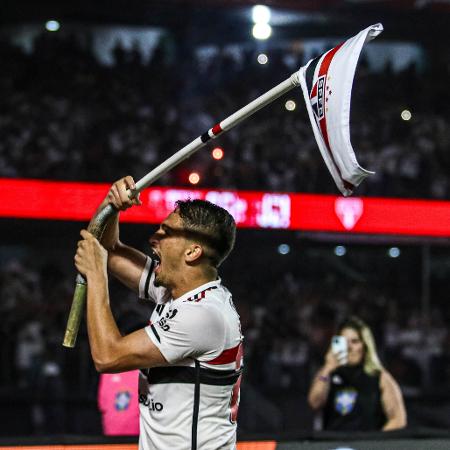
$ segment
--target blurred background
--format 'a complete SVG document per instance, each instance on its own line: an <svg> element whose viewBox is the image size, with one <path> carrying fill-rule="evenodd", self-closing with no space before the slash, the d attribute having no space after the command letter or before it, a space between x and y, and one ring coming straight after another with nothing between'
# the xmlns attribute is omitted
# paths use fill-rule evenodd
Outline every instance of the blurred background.
<svg viewBox="0 0 450 450"><path fill-rule="evenodd" d="M276 0L264 2L268 9L253 8L258 2L242 0L88 1L2 1L0 19L0 178L110 183L129 173L137 179L220 120L285 79L312 58L373 23L382 22L386 30L363 51L354 83L351 117L352 144L363 167L377 172L356 189L355 197L424 199L434 203L450 200L449 49L450 2L442 0ZM348 314L359 314L374 330L383 363L399 383L405 398L411 427L449 428L450 424L449 241L448 237L255 229L240 229L235 250L220 271L241 316L245 342L246 364L239 417L241 435L287 435L319 427L305 400L311 378L322 362L337 323ZM0 359L0 436L30 436L60 434L101 434L101 424L96 402L98 379L90 357L84 325L74 350L64 349L61 345L74 287L73 255L83 221L18 219L12 215L0 218ZM157 186L338 195L315 142L299 88L254 115L160 179ZM114 281L110 282L113 311L122 329L145 324L152 309ZM145 224L124 224L121 239L145 250L154 226ZM210 153L218 145L223 153ZM52 195L63 204L56 190Z"/></svg>

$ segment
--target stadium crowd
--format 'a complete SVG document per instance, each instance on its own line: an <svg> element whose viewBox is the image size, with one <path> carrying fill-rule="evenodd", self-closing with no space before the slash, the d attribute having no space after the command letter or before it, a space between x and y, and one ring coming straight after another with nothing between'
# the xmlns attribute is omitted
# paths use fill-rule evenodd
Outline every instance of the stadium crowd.
<svg viewBox="0 0 450 450"><path fill-rule="evenodd" d="M73 36L58 36L48 33L37 37L30 53L7 42L1 44L0 57L9 63L0 75L0 176L97 181L112 181L129 172L137 179L217 122L277 84L305 62L302 52L268 51L269 61L266 65L257 64L255 51L245 50L239 58L224 49L199 62L199 55L184 55L173 62L166 53L163 39L148 62L144 60L137 45L127 52L118 42L113 52L115 64L107 67L96 60L88 39L81 41ZM450 162L447 150L450 140L448 109L440 107L448 102L448 64L434 61L420 73L413 64L401 72L394 72L388 63L382 72L373 72L365 60L360 62L353 93L351 122L352 142L362 166L376 172L358 191L358 195L413 197L444 199L449 197L448 173ZM189 172L194 169L201 174L200 186L260 190L336 193L316 145L299 90L288 95L297 102L297 108L289 113L283 105L288 97L279 100L222 137L218 142L225 150L225 158L219 162L212 159L208 152L200 152L161 180L160 184L187 185ZM406 109L412 113L410 120L401 120L401 112Z"/></svg>
<svg viewBox="0 0 450 450"><path fill-rule="evenodd" d="M300 53L287 61L280 52L269 53L269 64L258 65L253 51L239 59L221 51L199 66L193 56L178 67L167 56L161 43L149 61L144 61L138 50L126 51L117 44L114 66L100 65L88 44L72 38L45 34L35 40L31 54L7 42L0 43L0 57L8 69L0 72L0 177L100 181L109 182L131 173L136 179L217 122L280 81L304 62ZM267 266L271 257L248 260L260 241L252 237L249 252L237 249L230 263L225 264L223 278L235 294L245 336L246 370L243 393L242 427L249 432L262 431L259 427L294 429L294 425L276 417L289 417L296 408L306 408L305 398L310 378L320 363L338 321L347 314L358 314L370 324L379 342L382 358L401 386L408 401L446 392L450 378L450 318L441 299L445 299L445 291L436 291L429 317L420 315L417 287L408 277L380 272L388 281L383 285L378 278L346 278L338 271L307 270L308 258L301 264L293 257ZM30 404L27 433L74 432L99 432L89 421L70 421L63 403L87 401L94 412L98 378L90 362L85 329L80 334L76 352L61 348L63 329L72 298L74 272L53 259L38 258L2 256L1 276L1 396L3 403L13 396L29 399ZM449 199L450 193L448 174L450 168L448 110L439 106L448 102L448 68L437 64L420 73L413 67L396 74L388 65L382 73L375 73L362 61L355 85L352 110L352 142L362 166L377 173L358 188L358 195ZM202 173L200 186L259 190L337 193L318 151L299 92L292 94L298 105L294 111L287 111L281 99L219 140L226 153L222 161L213 161L208 152L200 153L159 181L164 185L187 186L190 169ZM123 327L145 323L151 311L114 283L112 293L114 311ZM272 424L254 421L245 413L251 394L254 408L272 408ZM413 112L408 122L399 117L404 108ZM428 416L425 423L443 426L442 420ZM71 262L73 248L66 247L65 261ZM304 404L291 403L297 392ZM280 391L285 393L285 403L280 398Z"/></svg>
<svg viewBox="0 0 450 450"><path fill-rule="evenodd" d="M383 362L399 382L407 402L422 402L419 411L424 414L423 402L431 396L440 396L444 405L450 377L449 318L444 299L445 283L438 283L433 289L432 305L429 317L424 317L420 308L420 286L401 276L406 266L399 265L395 271L387 262L385 270L375 270L371 254L352 263L363 268L357 276L338 267L330 246L328 256L316 256L312 250L297 250L292 256L272 255L267 251L255 258L261 237L239 236L233 257L223 268L221 275L234 294L245 337L245 371L242 415L243 429L252 432L262 431L267 427L291 429L307 429L312 419L308 415L302 424L288 424L294 409L307 415L306 394L311 378L321 363L337 324L345 316L356 313L365 318L375 332ZM83 324L75 350L64 349L61 344L73 293L74 269L69 266L72 259L68 243L61 240L59 245L66 249L62 262L46 258L36 261L32 253L21 259L11 259L0 268L2 328L1 350L4 360L0 373L3 399L21 393L34 401L30 426L33 432L57 432L70 424L72 431L75 424L64 418L70 410L61 406L67 402L91 402L90 413L96 413L95 400L98 376L89 358L86 332ZM111 288L114 313L122 330L146 325L152 306L127 293L118 283L113 282ZM411 423L445 426L442 413L438 418L428 415L414 419L415 415L410 411ZM255 419L258 412L245 408L266 408L268 403L277 412L269 416L274 422L268 424ZM84 422L75 431L85 432L96 431ZM239 245L240 241L247 241L242 249Z"/></svg>

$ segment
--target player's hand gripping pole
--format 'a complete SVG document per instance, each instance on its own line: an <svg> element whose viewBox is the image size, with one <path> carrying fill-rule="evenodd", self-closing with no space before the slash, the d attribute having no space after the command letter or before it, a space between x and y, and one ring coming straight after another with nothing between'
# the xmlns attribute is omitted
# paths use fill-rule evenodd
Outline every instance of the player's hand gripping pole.
<svg viewBox="0 0 450 450"><path fill-rule="evenodd" d="M136 183L136 189L130 193L131 198L135 196L173 168L189 157L201 148L205 146L208 141L215 138L224 132L230 129L262 108L296 87L300 85L299 77L297 71L287 79L220 122L177 152L146 175ZM84 277L78 273L76 280L76 285L63 343L63 346L71 348L75 346L77 336L86 299L87 289L87 283ZM102 234L106 226L107 220L117 212L112 205L108 205L97 214L91 222L87 230L100 240Z"/></svg>

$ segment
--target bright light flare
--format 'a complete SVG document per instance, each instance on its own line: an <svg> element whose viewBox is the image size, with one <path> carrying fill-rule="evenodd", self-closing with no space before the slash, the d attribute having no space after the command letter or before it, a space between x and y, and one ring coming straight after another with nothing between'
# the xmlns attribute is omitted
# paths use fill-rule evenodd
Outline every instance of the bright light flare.
<svg viewBox="0 0 450 450"><path fill-rule="evenodd" d="M45 27L47 31L54 32L59 30L60 28L60 24L58 21L54 20L50 20L46 22Z"/></svg>
<svg viewBox="0 0 450 450"><path fill-rule="evenodd" d="M410 111L405 109L406 110L403 110L401 114L401 118L405 121L409 121L412 117L412 115Z"/></svg>
<svg viewBox="0 0 450 450"><path fill-rule="evenodd" d="M255 24L261 23L268 24L270 20L271 16L271 12L269 7L262 5L255 5L252 9L252 19Z"/></svg>
<svg viewBox="0 0 450 450"><path fill-rule="evenodd" d="M217 147L213 149L211 153L212 157L216 160L221 160L224 156L224 152L222 148L218 147Z"/></svg>
<svg viewBox="0 0 450 450"><path fill-rule="evenodd" d="M189 178L188 178L190 183L194 185L198 184L200 181L200 176L197 172L193 172L189 174Z"/></svg>
<svg viewBox="0 0 450 450"><path fill-rule="evenodd" d="M343 256L345 255L347 251L346 247L342 245L339 245L335 247L334 252L336 256Z"/></svg>
<svg viewBox="0 0 450 450"><path fill-rule="evenodd" d="M253 26L252 33L254 38L260 40L264 40L268 39L271 35L272 33L272 29L270 25L266 23L257 23Z"/></svg>
<svg viewBox="0 0 450 450"><path fill-rule="evenodd" d="M280 244L278 247L278 253L282 255L286 255L290 253L290 246L287 244Z"/></svg>
<svg viewBox="0 0 450 450"><path fill-rule="evenodd" d="M295 101L291 100L287 100L285 104L285 106L286 110L290 111L294 111L296 109L296 105Z"/></svg>
<svg viewBox="0 0 450 450"><path fill-rule="evenodd" d="M399 248L397 247L391 247L390 249L389 247L388 253L389 257L393 258L397 258L399 257L401 253Z"/></svg>
<svg viewBox="0 0 450 450"><path fill-rule="evenodd" d="M257 58L257 62L262 65L264 65L268 62L268 58L266 54L262 53L263 54L259 54Z"/></svg>

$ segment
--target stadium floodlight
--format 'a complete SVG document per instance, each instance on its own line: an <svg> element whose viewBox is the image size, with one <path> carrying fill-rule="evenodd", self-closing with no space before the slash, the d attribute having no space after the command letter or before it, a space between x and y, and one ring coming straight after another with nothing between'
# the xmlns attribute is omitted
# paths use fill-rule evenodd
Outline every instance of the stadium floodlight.
<svg viewBox="0 0 450 450"><path fill-rule="evenodd" d="M271 12L269 7L262 5L255 5L252 10L252 19L255 24L262 23L268 24L270 20L271 16Z"/></svg>
<svg viewBox="0 0 450 450"><path fill-rule="evenodd" d="M389 257L393 258L397 258L399 257L401 253L399 248L397 247L391 247L390 249L389 247L388 253Z"/></svg>
<svg viewBox="0 0 450 450"><path fill-rule="evenodd" d="M404 110L403 110L401 114L401 118L405 121L409 121L412 117L412 115L410 111L406 109Z"/></svg>
<svg viewBox="0 0 450 450"><path fill-rule="evenodd" d="M344 256L347 252L347 251L346 247L342 245L339 245L335 247L334 252L336 256Z"/></svg>
<svg viewBox="0 0 450 450"><path fill-rule="evenodd" d="M260 54L259 54L257 58L257 62L262 65L264 65L268 62L268 58L266 54L262 53Z"/></svg>
<svg viewBox="0 0 450 450"><path fill-rule="evenodd" d="M286 255L290 253L290 246L287 244L280 244L278 247L278 253L282 255Z"/></svg>
<svg viewBox="0 0 450 450"><path fill-rule="evenodd" d="M252 33L254 38L260 40L264 40L268 39L271 35L272 33L272 29L270 25L266 23L257 23L253 26Z"/></svg>
<svg viewBox="0 0 450 450"><path fill-rule="evenodd" d="M286 110L290 111L294 111L296 108L296 104L294 100L287 100L285 104L285 106Z"/></svg>
<svg viewBox="0 0 450 450"><path fill-rule="evenodd" d="M46 22L45 27L47 31L54 32L59 30L60 28L60 23L56 20L50 20Z"/></svg>

